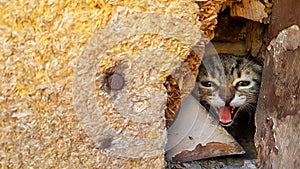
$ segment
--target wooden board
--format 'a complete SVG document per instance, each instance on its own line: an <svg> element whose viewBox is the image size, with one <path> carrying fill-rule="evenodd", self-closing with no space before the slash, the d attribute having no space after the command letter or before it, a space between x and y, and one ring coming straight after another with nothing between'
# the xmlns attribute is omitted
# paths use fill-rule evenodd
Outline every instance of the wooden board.
<svg viewBox="0 0 300 169"><path fill-rule="evenodd" d="M300 107L299 96L300 90L299 86L300 82L300 32L298 26L292 26L280 32L278 36L270 42L266 52L263 56L265 60L261 90L258 107L257 106L256 121L257 131L255 137L255 142L258 153L258 167L264 169L299 168L300 164L300 147L299 149L300 137L299 133L300 127ZM289 15L290 12L286 11L285 15Z"/></svg>

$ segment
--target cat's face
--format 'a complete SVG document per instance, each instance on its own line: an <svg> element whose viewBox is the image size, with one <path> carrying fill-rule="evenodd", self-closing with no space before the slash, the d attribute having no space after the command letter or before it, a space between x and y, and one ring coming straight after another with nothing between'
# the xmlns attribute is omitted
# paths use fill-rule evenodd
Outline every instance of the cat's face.
<svg viewBox="0 0 300 169"><path fill-rule="evenodd" d="M226 55L228 56L208 56L204 57L202 61L202 65L200 66L198 79L199 85L200 102L205 105L206 108L210 107L217 116L220 123L224 126L230 126L235 119L238 113L242 111L246 111L255 107L258 98L261 75L262 67L258 64L245 58L238 57L232 56Z"/></svg>

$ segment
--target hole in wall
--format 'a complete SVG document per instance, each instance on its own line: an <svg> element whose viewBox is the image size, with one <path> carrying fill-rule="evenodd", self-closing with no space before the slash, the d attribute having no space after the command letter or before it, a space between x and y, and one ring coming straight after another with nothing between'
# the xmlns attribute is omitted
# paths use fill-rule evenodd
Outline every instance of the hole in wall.
<svg viewBox="0 0 300 169"><path fill-rule="evenodd" d="M217 26L215 30L215 35L213 40L212 38L212 43L219 55L232 55L240 57L246 57L250 60L252 60L263 67L263 60L261 56L261 52L264 47L264 38L264 31L267 26L261 23L238 17L234 17L230 16L230 9L226 8L224 11L218 14L218 22ZM247 112L243 112L238 116L236 125L224 128L236 139L236 141L245 149L246 153L241 155L236 155L220 157L204 160L202 161L217 160L224 160L228 161L257 159L257 152L254 143L254 137L256 129L255 122L255 113L256 109L251 110L251 115ZM209 52L214 52L207 50L205 55L210 55Z"/></svg>
<svg viewBox="0 0 300 169"><path fill-rule="evenodd" d="M263 60L261 56L261 52L264 48L264 35L266 27L264 24L239 17L230 17L230 9L226 8L224 11L218 14L218 22L217 26L215 30L215 35L213 40L212 38L212 42L219 55L232 55L240 57L246 57L254 61L263 67ZM237 168L243 166L245 160L250 161L250 165L255 166L255 161L257 157L257 152L254 143L254 137L256 129L255 122L255 109L253 109L250 118L247 112L240 115L237 120L239 124L233 127L224 127L236 140L241 146L245 149L246 153L241 155L235 155L219 157L194 161L192 165L200 165L201 167L214 168L218 168L220 164ZM167 166L170 168L176 168L181 167L186 168L191 164L178 163L174 162L173 167Z"/></svg>
<svg viewBox="0 0 300 169"><path fill-rule="evenodd" d="M256 51L255 56L252 56L250 43L248 39L253 30L250 30L251 24L259 24L246 19L237 17L231 17L229 7L222 12L218 16L218 23L215 32L215 36L212 41L219 55L232 55L242 57L246 57L252 60L259 55L259 51ZM254 145L255 124L255 120L254 115L256 110L252 108L251 112L244 112L240 113L236 120L236 124L225 128L236 140L244 149L246 153L242 155L235 155L236 158L247 159L255 159L257 155L256 149Z"/></svg>

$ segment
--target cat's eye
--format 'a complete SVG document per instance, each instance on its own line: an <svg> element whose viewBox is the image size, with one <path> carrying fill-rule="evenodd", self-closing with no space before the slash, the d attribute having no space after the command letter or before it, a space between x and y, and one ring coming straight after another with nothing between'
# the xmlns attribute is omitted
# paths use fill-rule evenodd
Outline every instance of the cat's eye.
<svg viewBox="0 0 300 169"><path fill-rule="evenodd" d="M205 87L212 87L217 85L213 82L211 81L204 81L200 83L202 84L201 85Z"/></svg>
<svg viewBox="0 0 300 169"><path fill-rule="evenodd" d="M240 81L236 83L236 86L240 86L244 87L250 85L250 81Z"/></svg>

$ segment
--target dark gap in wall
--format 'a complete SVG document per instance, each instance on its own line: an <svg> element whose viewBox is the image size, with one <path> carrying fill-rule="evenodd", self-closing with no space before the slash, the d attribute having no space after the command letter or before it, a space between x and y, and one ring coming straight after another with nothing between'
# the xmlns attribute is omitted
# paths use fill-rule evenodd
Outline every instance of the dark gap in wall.
<svg viewBox="0 0 300 169"><path fill-rule="evenodd" d="M243 57L248 57L252 58L258 61L261 65L262 61L260 54L263 45L263 41L265 26L264 24L246 19L238 17L230 17L230 9L226 8L224 11L218 14L218 22L217 26L215 30L215 36L212 40L213 45L219 54L228 54ZM245 113L239 117L237 126L233 127L229 127L225 129L241 144L241 146L246 150L246 154L242 155L236 155L231 157L245 159L257 159L257 154L256 149L254 143L254 137L256 129L255 124L255 116L254 111L249 122L249 114ZM220 157L216 159L223 158Z"/></svg>

